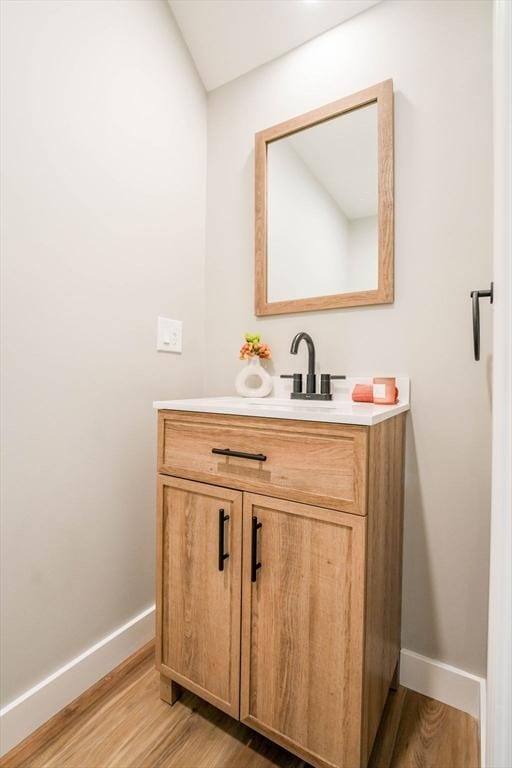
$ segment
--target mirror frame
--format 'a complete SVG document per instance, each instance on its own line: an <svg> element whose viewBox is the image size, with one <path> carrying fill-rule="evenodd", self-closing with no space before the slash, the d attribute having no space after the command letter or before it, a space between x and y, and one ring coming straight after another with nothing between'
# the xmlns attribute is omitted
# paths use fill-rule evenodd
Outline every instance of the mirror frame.
<svg viewBox="0 0 512 768"><path fill-rule="evenodd" d="M394 158L393 135L393 81L389 79L380 83L311 111L273 126L255 134L255 314L259 316L312 311L336 308L392 303L394 299ZM374 290L337 294L269 302L267 296L267 149L271 142L365 106L377 102L378 166L378 287Z"/></svg>

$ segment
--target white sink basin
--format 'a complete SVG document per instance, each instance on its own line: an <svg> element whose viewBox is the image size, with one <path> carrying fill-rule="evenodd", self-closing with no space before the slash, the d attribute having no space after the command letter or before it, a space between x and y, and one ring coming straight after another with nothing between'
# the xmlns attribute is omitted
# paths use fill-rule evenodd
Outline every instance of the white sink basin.
<svg viewBox="0 0 512 768"><path fill-rule="evenodd" d="M290 408L297 410L305 409L309 411L316 409L325 410L323 409L331 410L336 409L340 406L340 401L331 401L299 400L267 397L265 398L245 398L246 402L251 405L261 406L265 407Z"/></svg>

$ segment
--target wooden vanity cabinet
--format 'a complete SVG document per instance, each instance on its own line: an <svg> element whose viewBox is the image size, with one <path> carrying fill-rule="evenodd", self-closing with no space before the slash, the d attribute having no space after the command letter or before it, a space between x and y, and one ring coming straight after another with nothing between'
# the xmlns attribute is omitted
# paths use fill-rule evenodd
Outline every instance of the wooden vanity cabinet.
<svg viewBox="0 0 512 768"><path fill-rule="evenodd" d="M362 662L364 595L365 518L307 505L244 493L244 552L250 552L252 516L262 525L258 532L258 569L256 582L251 582L251 559L245 557L242 592L242 641L241 720L272 738L278 735L280 743L309 760L314 756L320 765L359 765Z"/></svg>
<svg viewBox="0 0 512 768"><path fill-rule="evenodd" d="M369 427L169 411L159 413L159 435L157 603L157 664L162 680L162 698L172 703L178 694L178 685L185 687L319 768L358 768L366 766L399 658L403 466L405 414ZM218 447L255 456L264 455L266 460L212 453ZM308 459L307 473L302 477L291 463L294 455L302 467L305 453ZM282 446L294 446L291 457Z"/></svg>
<svg viewBox="0 0 512 768"><path fill-rule="evenodd" d="M161 672L234 717L239 716L239 682L240 648L242 492L160 475L158 486L158 522L157 659ZM219 562L220 548L224 559Z"/></svg>

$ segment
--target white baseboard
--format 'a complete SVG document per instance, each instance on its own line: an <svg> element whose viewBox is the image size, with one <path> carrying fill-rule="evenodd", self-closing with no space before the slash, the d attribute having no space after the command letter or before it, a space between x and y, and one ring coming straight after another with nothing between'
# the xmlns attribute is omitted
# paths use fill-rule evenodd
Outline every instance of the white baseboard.
<svg viewBox="0 0 512 768"><path fill-rule="evenodd" d="M0 710L0 754L4 754L11 749L138 649L154 637L154 615L154 604L14 700ZM480 720L482 749L485 749L485 679L443 663L404 649L401 652L400 683L404 686L466 712Z"/></svg>
<svg viewBox="0 0 512 768"><path fill-rule="evenodd" d="M482 679L480 695L480 712L479 725L480 747L480 768L484 768L487 764L486 754L487 748L487 738L486 734L487 724L487 706L486 702L487 692L487 679Z"/></svg>
<svg viewBox="0 0 512 768"><path fill-rule="evenodd" d="M123 625L8 704L0 710L0 756L6 753L49 719L154 637L154 616L155 606L152 605Z"/></svg>
<svg viewBox="0 0 512 768"><path fill-rule="evenodd" d="M400 675L400 684L406 687L468 713L482 722L484 716L483 705L485 698L485 680L475 675L441 662L426 657L403 648L401 652Z"/></svg>

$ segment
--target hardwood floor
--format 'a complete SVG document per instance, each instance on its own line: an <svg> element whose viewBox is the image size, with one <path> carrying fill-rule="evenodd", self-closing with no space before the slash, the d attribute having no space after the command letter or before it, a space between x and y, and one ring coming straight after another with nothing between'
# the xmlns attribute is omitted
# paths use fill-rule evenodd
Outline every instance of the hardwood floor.
<svg viewBox="0 0 512 768"><path fill-rule="evenodd" d="M159 676L154 669L152 658L147 658L112 688L48 739L30 758L15 757L2 761L3 768L154 768L304 768L305 763L188 692L171 708L159 698ZM370 768L478 768L478 734L476 721L467 714L400 687L396 693L390 693L382 723L370 761Z"/></svg>

